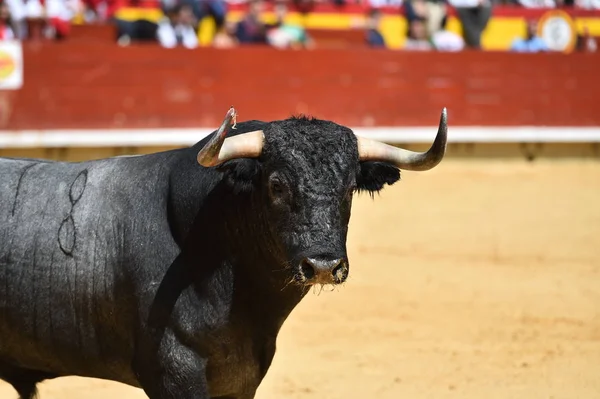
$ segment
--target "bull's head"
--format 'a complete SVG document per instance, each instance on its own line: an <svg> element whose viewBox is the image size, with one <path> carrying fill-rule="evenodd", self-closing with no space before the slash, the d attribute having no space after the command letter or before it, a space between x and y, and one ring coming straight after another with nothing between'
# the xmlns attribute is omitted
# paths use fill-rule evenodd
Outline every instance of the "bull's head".
<svg viewBox="0 0 600 399"><path fill-rule="evenodd" d="M232 106L217 132L198 153L197 162L206 167L216 166L228 161L241 158L257 158L259 175L254 181L263 204L267 202L266 215L276 243L279 264L290 266L294 279L301 284L336 284L344 282L348 275L349 267L346 250L346 238L353 194L358 191L377 192L386 184L393 184L400 179L400 170L424 171L433 168L441 161L445 153L447 136L447 117L445 108L442 112L437 135L430 149L422 153L398 148L379 142L355 136L349 128L327 121L304 118L294 118L270 123L263 129L226 138L231 122L236 116Z"/></svg>

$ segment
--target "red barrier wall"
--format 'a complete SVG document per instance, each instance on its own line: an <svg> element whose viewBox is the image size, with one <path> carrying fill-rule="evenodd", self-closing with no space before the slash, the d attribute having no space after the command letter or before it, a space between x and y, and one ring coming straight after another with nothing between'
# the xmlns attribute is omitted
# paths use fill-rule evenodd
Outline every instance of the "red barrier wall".
<svg viewBox="0 0 600 399"><path fill-rule="evenodd" d="M581 126L600 125L599 99L600 87L600 54L521 54L467 52L461 53L415 53L365 49L349 50L281 51L269 48L239 48L234 50L200 49L192 51L183 49L165 50L153 45L127 48L89 43L39 44L24 44L25 84L21 91L0 93L0 104L5 113L0 116L0 129L104 128L149 127L217 127L229 106L235 105L241 119L280 119L295 113L306 113L352 126L430 126L436 124L442 107L447 106L451 125L518 125Z"/></svg>

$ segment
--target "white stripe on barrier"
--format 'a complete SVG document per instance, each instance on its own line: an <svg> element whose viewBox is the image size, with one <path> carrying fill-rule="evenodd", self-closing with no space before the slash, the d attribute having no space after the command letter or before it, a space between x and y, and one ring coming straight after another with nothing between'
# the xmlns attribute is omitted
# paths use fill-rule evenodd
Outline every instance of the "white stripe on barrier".
<svg viewBox="0 0 600 399"><path fill-rule="evenodd" d="M195 129L189 128L180 128L166 129L74 129L5 131L0 130L0 148L65 147L101 147L124 146L182 146L194 144L215 130L204 128ZM448 142L453 143L500 143L523 142L600 142L600 127L529 127L525 126L513 127L450 127L448 133ZM428 128L420 127L392 127L358 128L353 129L357 135L391 143L430 143L435 136L437 128L433 126Z"/></svg>

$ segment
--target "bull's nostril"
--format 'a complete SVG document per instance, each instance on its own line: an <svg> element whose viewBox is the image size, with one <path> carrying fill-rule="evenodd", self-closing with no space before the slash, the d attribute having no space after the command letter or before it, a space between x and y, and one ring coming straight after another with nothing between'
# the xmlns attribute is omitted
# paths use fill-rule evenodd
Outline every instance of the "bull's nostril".
<svg viewBox="0 0 600 399"><path fill-rule="evenodd" d="M339 282L343 281L347 276L347 271L348 271L346 263L342 261L332 270L332 274L334 279L334 281Z"/></svg>
<svg viewBox="0 0 600 399"><path fill-rule="evenodd" d="M312 279L315 275L315 271L314 267L310 264L308 260L304 259L301 263L301 269L302 273L307 280L308 280Z"/></svg>

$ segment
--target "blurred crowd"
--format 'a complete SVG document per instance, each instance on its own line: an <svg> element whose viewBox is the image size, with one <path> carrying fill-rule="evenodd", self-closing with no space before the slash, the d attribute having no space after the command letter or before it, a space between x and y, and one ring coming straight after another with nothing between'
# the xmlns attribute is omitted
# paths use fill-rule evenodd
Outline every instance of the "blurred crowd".
<svg viewBox="0 0 600 399"><path fill-rule="evenodd" d="M134 42L151 41L169 48L181 46L191 48L199 47L199 22L209 17L214 23L214 34L211 40L213 46L223 48L251 44L263 44L281 48L311 48L315 43L302 25L287 22L286 17L291 6L303 13L309 13L316 4L327 2L339 7L351 4L361 4L365 9L364 42L372 47L387 47L381 31L382 8L396 8L406 19L406 32L397 33L405 36L403 49L421 51L459 51L465 49L481 49L481 36L489 24L494 6L507 5L525 8L544 8L571 7L587 9L600 9L600 0L318 0L0 0L0 40L39 38L58 40L68 37L73 21L78 18L84 23L90 24L97 23L112 24L115 28L115 40L122 46ZM532 52L548 50L544 40L537 36L537 21L528 19L525 31L521 37L515 37L511 47L513 51ZM156 21L145 18L129 19L121 17L119 11L128 8L137 8L161 11ZM241 20L233 22L227 18L228 7L236 3L247 3L247 8ZM448 10L452 8L462 27L462 36L447 29ZM270 2L273 6L275 19L267 24L261 17ZM581 46L595 50L595 39L584 34L579 40Z"/></svg>

